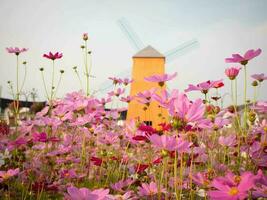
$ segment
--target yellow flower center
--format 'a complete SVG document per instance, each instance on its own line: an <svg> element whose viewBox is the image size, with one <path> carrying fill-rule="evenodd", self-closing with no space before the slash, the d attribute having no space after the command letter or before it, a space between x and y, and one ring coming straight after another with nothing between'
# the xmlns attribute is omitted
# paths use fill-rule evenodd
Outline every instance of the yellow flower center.
<svg viewBox="0 0 267 200"><path fill-rule="evenodd" d="M229 191L228 194L232 196L234 196L238 194L239 192L237 188L236 187L232 187Z"/></svg>
<svg viewBox="0 0 267 200"><path fill-rule="evenodd" d="M5 181L7 179L11 176L8 174L3 174L2 177Z"/></svg>
<svg viewBox="0 0 267 200"><path fill-rule="evenodd" d="M235 183L239 184L241 180L241 177L239 176L235 176L234 181Z"/></svg>

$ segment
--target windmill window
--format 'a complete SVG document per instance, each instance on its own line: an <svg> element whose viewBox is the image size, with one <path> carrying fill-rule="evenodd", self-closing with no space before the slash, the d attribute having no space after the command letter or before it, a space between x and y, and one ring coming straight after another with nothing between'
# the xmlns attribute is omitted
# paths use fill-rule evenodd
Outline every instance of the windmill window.
<svg viewBox="0 0 267 200"><path fill-rule="evenodd" d="M152 126L152 121L144 121L144 123L148 126Z"/></svg>

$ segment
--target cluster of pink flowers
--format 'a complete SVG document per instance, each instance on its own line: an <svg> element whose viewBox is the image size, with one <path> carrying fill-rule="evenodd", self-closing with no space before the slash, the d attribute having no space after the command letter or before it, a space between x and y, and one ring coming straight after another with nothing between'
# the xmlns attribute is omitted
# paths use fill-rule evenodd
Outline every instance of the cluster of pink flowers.
<svg viewBox="0 0 267 200"><path fill-rule="evenodd" d="M150 199L193 199L234 200L267 198L267 177L266 173L267 161L267 121L263 117L267 112L267 101L258 101L249 107L250 121L246 130L239 125L240 119L238 114L234 115L224 108L214 104L208 99L210 90L217 91L225 85L222 79L215 81L207 81L194 85L190 84L184 93L176 89L168 90L164 87L166 82L176 77L176 73L145 77L146 81L158 83L160 88L153 88L138 93L134 96L127 96L125 87L131 83L131 79L110 77L116 87L104 97L99 99L93 96L86 95L82 92L71 92L61 99L52 100L39 112L29 120L23 121L21 125L16 129L0 134L0 197L6 196L10 199L51 199L82 200L127 200ZM120 123L123 108L107 107L114 99L126 103L136 100L148 109L149 105L153 101L166 110L169 118L153 126L148 126L144 122L134 121ZM261 53L259 49L247 51L244 56L233 54L231 58L227 58L226 62L239 63L243 65ZM235 66L225 70L225 74L231 81L236 79L241 68ZM200 98L192 100L187 96L189 91L199 91L205 95L205 101ZM50 52L43 57L53 60L60 59L63 55L58 52L54 54ZM28 49L8 48L8 52L18 55ZM255 74L251 77L260 82L266 80L265 74ZM88 33L83 35L84 42L88 41Z"/></svg>

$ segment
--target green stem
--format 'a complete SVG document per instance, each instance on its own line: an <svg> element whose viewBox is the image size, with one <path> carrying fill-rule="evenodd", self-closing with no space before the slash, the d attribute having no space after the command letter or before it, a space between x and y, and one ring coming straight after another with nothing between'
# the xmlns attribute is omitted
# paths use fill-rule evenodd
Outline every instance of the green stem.
<svg viewBox="0 0 267 200"><path fill-rule="evenodd" d="M247 123L247 69L245 64L244 66L244 130L246 133Z"/></svg>
<svg viewBox="0 0 267 200"><path fill-rule="evenodd" d="M88 68L88 64L87 59L88 61L88 57L87 53L88 55L87 48L87 41L85 41L85 64L86 78L86 95L89 96L89 75Z"/></svg>
<svg viewBox="0 0 267 200"><path fill-rule="evenodd" d="M63 74L61 72L59 80L56 87L55 93L53 94L53 98L55 98L60 84L62 79Z"/></svg>
<svg viewBox="0 0 267 200"><path fill-rule="evenodd" d="M45 81L43 71L41 71L42 80L44 85L46 96L49 101L49 97L46 84Z"/></svg>
<svg viewBox="0 0 267 200"><path fill-rule="evenodd" d="M76 74L79 81L80 87L82 91L83 89L82 82L79 74L77 70L75 70L75 74Z"/></svg>
<svg viewBox="0 0 267 200"><path fill-rule="evenodd" d="M21 87L19 91L20 94L24 86L26 80L27 72L27 68L25 63L24 77L23 80Z"/></svg>
<svg viewBox="0 0 267 200"><path fill-rule="evenodd" d="M53 99L54 83L54 69L55 71L54 67L55 69L54 61L53 59L52 73L52 77L51 90L51 94L50 101L54 100Z"/></svg>
<svg viewBox="0 0 267 200"><path fill-rule="evenodd" d="M257 86L254 86L254 103L253 101L254 106L255 106L257 99Z"/></svg>

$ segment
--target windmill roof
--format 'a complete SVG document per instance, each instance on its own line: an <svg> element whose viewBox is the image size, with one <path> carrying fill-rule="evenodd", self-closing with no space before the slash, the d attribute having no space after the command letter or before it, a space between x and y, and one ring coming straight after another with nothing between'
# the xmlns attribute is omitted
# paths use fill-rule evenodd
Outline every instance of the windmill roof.
<svg viewBox="0 0 267 200"><path fill-rule="evenodd" d="M164 58L166 57L151 46L150 45L148 46L136 53L133 57L134 58L139 58L137 57L144 58Z"/></svg>

